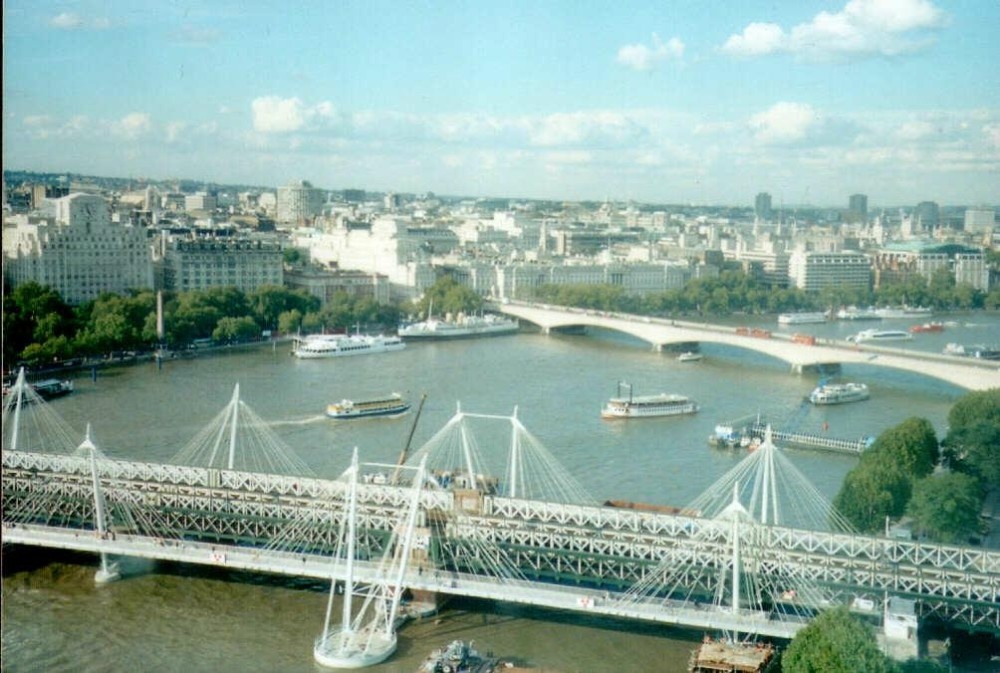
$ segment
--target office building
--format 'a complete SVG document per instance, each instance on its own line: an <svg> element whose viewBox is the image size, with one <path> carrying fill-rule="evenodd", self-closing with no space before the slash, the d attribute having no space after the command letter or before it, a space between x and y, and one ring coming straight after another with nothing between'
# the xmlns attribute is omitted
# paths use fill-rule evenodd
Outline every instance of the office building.
<svg viewBox="0 0 1000 673"><path fill-rule="evenodd" d="M754 210L756 219L763 221L767 221L771 220L772 214L772 201L770 193L763 193L756 194Z"/></svg>
<svg viewBox="0 0 1000 673"><path fill-rule="evenodd" d="M988 206L981 206L966 209L964 219L964 232L977 234L991 232L995 227L995 212L993 208Z"/></svg>
<svg viewBox="0 0 1000 673"><path fill-rule="evenodd" d="M284 224L305 225L311 223L315 217L321 214L323 205L325 201L325 194L323 190L314 187L310 182L303 180L277 188L277 222Z"/></svg>
<svg viewBox="0 0 1000 673"><path fill-rule="evenodd" d="M124 294L131 290L153 288L152 260L145 227L112 221L107 201L99 195L75 193L52 201L55 206L55 221L32 221L27 218L16 220L9 226L5 224L3 235L4 264L8 280L14 286L32 281L48 286L57 291L67 303L78 304L95 299L104 292Z"/></svg>
<svg viewBox="0 0 1000 673"><path fill-rule="evenodd" d="M858 222L863 223L867 222L868 203L868 199L867 195L861 194L854 194L849 197L848 218L848 222Z"/></svg>
<svg viewBox="0 0 1000 673"><path fill-rule="evenodd" d="M846 251L842 252L820 252L799 250L790 255L788 268L790 284L808 292L817 292L827 287L837 287L868 290L871 285L871 262L867 256L859 252Z"/></svg>

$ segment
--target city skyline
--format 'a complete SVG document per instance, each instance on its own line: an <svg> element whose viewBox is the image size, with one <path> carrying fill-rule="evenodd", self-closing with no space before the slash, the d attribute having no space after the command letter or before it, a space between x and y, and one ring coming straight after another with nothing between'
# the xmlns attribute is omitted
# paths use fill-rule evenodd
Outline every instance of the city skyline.
<svg viewBox="0 0 1000 673"><path fill-rule="evenodd" d="M870 207L934 201L944 204L1000 203L1000 46L991 30L1000 23L1000 3L983 1L950 5L922 0L862 0L792 3L630 3L625 8L564 2L499 4L447 3L422 8L403 3L301 3L278 19L278 6L226 2L184 6L81 2L4 3L4 168L49 172L67 172L279 186L303 178L319 186L539 199L751 204L759 192L771 193L774 203L845 207L850 194L868 194Z"/></svg>

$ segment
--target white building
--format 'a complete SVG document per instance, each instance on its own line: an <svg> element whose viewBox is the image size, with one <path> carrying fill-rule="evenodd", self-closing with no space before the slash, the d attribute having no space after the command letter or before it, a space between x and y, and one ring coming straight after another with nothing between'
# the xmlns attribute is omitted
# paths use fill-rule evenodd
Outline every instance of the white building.
<svg viewBox="0 0 1000 673"><path fill-rule="evenodd" d="M234 287L246 293L252 292L264 285L283 285L283 254L279 244L260 241L203 239L191 240L167 240L163 237L155 265L157 278L157 288L184 292L219 287Z"/></svg>
<svg viewBox="0 0 1000 673"><path fill-rule="evenodd" d="M872 276L871 262L867 256L859 252L819 252L798 250L789 257L789 280L795 287L810 292L815 292L831 286L849 288L870 289Z"/></svg>
<svg viewBox="0 0 1000 673"><path fill-rule="evenodd" d="M991 207L983 206L972 208L967 208L965 212L964 223L964 230L969 233L985 233L993 230L995 226L995 210Z"/></svg>
<svg viewBox="0 0 1000 673"><path fill-rule="evenodd" d="M307 181L303 180L277 188L277 222L291 224L302 224L310 222L317 216L321 214L325 198L323 190L314 187Z"/></svg>
<svg viewBox="0 0 1000 673"><path fill-rule="evenodd" d="M32 222L26 218L4 226L3 241L6 275L13 286L32 281L55 289L67 303L76 304L95 299L103 292L122 294L134 289L153 289L152 258L145 227L112 222L107 201L101 196L77 193L55 200L55 222Z"/></svg>

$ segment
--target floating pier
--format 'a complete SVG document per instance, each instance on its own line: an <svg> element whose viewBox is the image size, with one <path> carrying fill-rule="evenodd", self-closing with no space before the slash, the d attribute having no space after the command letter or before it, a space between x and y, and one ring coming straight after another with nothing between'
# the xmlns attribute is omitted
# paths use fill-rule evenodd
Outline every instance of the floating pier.
<svg viewBox="0 0 1000 673"><path fill-rule="evenodd" d="M716 447L755 449L763 440L768 425L759 414L735 421L721 423L716 426L714 434L709 437L709 443ZM818 449L833 452L859 455L869 448L874 441L875 437L865 436L855 439L838 438L825 435L772 429L773 440L798 447Z"/></svg>

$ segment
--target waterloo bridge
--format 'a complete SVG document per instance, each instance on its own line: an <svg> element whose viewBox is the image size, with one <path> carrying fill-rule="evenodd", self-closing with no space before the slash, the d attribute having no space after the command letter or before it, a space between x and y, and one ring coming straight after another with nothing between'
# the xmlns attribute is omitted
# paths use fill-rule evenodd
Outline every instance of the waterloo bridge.
<svg viewBox="0 0 1000 673"><path fill-rule="evenodd" d="M669 319L517 301L509 301L490 305L492 309L537 325L545 332L570 328L593 327L624 333L645 341L659 350L667 346L697 343L711 343L759 352L785 362L796 372L812 368L822 370L848 363L899 370L924 375L970 390L984 390L1000 387L1000 362L950 355L923 352L867 342L857 343L827 339L798 339L792 334L708 323Z"/></svg>

